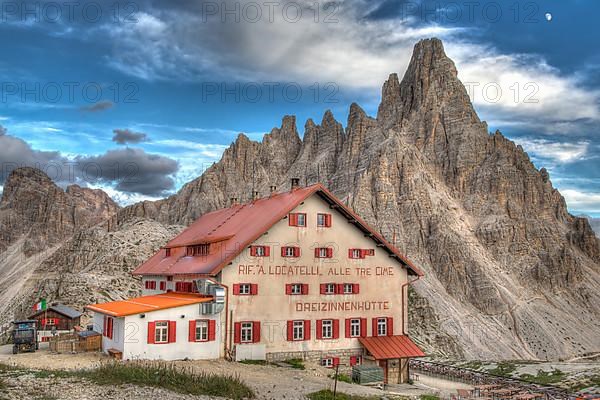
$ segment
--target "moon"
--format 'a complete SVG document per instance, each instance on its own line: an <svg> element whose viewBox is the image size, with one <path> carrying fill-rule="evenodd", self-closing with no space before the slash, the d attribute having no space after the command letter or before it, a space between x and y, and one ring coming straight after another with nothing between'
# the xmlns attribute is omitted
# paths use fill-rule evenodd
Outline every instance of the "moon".
<svg viewBox="0 0 600 400"><path fill-rule="evenodd" d="M545 12L545 17L548 22L550 22L552 19L552 14L548 12L546 14Z"/></svg>

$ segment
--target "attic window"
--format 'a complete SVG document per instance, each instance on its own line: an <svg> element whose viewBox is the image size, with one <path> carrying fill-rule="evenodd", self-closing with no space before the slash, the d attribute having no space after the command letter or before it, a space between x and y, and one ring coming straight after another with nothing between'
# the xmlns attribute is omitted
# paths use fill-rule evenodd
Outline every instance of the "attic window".
<svg viewBox="0 0 600 400"><path fill-rule="evenodd" d="M209 244L201 244L197 245L187 246L186 251L186 255L189 256L205 256L209 254Z"/></svg>
<svg viewBox="0 0 600 400"><path fill-rule="evenodd" d="M165 251L165 257L170 257L171 255L171 250L170 248L166 248Z"/></svg>

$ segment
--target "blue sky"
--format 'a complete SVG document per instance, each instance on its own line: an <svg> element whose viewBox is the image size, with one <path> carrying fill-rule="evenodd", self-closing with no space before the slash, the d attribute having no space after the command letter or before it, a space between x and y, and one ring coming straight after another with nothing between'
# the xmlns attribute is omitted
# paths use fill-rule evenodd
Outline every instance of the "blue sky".
<svg viewBox="0 0 600 400"><path fill-rule="evenodd" d="M281 1L267 7L266 2L149 1L81 2L72 9L59 2L1 2L0 29L4 55L0 61L0 160L3 166L0 185L12 165L25 163L46 166L49 174L65 184L85 176L89 185L102 188L124 204L143 199L155 199L172 193L220 157L222 152L241 131L257 141L287 114L296 114L300 133L307 118L319 121L326 109L331 109L337 119L345 123L350 103L356 101L370 114L375 116L382 84L392 71L403 75L416 40L434 36L443 39L448 55L453 58L481 118L487 121L491 132L497 129L523 146L537 166L549 169L553 184L561 190L572 212L600 216L600 144L597 139L600 122L600 52L597 45L599 1L398 1L392 0L324 2ZM135 182L126 181L131 173L140 178ZM71 167L78 172L73 179L68 172ZM94 168L81 167L93 163Z"/></svg>

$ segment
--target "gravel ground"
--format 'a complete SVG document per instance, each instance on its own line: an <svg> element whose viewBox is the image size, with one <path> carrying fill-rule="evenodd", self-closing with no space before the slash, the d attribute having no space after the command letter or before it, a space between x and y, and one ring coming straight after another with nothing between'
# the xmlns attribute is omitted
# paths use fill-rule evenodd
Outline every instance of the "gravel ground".
<svg viewBox="0 0 600 400"><path fill-rule="evenodd" d="M177 361L176 364L192 368L196 371L206 371L221 374L238 375L254 390L259 400L306 399L305 394L333 387L334 381L327 376L332 371L324 368L317 367L301 370L271 366L249 365L221 360L210 361L196 360L194 361ZM19 377L4 376L4 380L9 386L9 392L13 396L19 391L37 391L41 394L47 393L49 399L128 399L147 398L152 395L164 399L186 399L192 397L174 394L169 391L128 385L127 387L105 387L70 379L36 379L30 375L23 375ZM72 369L91 368L108 358L96 353L66 354L54 354L43 350L33 353L12 354L9 346L0 346L0 362L31 369ZM363 395L383 395L382 390L338 381L338 391L350 394ZM193 397L197 399L206 399L203 397ZM10 399L15 399L20 397L8 397Z"/></svg>

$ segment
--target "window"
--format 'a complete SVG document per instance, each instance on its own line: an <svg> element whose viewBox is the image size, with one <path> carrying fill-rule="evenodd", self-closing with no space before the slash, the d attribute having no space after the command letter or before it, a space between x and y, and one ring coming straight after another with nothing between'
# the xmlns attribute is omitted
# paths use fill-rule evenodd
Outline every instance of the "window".
<svg viewBox="0 0 600 400"><path fill-rule="evenodd" d="M196 245L188 246L186 249L186 255L189 256L204 256L209 254L209 244L198 244L200 245Z"/></svg>
<svg viewBox="0 0 600 400"><path fill-rule="evenodd" d="M352 259L362 259L364 258L364 254L363 250L359 249L349 249L349 258Z"/></svg>
<svg viewBox="0 0 600 400"><path fill-rule="evenodd" d="M176 282L175 285L175 291L179 292L183 292L190 293L194 291L194 286L192 282Z"/></svg>
<svg viewBox="0 0 600 400"><path fill-rule="evenodd" d="M330 247L325 247L323 248L315 248L315 258L332 258L333 253L333 249Z"/></svg>
<svg viewBox="0 0 600 400"><path fill-rule="evenodd" d="M249 284L240 284L239 288L239 294L242 295L249 295L251 292L251 285Z"/></svg>
<svg viewBox="0 0 600 400"><path fill-rule="evenodd" d="M149 281L145 281L145 288L151 290L155 290L156 288L156 281L151 281L147 280Z"/></svg>
<svg viewBox="0 0 600 400"><path fill-rule="evenodd" d="M264 246L260 245L262 246L251 246L250 249L250 255L254 257L266 257L270 256L270 247L268 246Z"/></svg>
<svg viewBox="0 0 600 400"><path fill-rule="evenodd" d="M234 284L233 287L233 294L236 295L257 295L258 293L258 286L257 284L245 283L242 283L238 284Z"/></svg>
<svg viewBox="0 0 600 400"><path fill-rule="evenodd" d="M160 284L160 289L161 291L165 291L166 289L166 283L165 281L161 281Z"/></svg>
<svg viewBox="0 0 600 400"><path fill-rule="evenodd" d="M328 214L321 213L317 214L317 227L331 227L331 214Z"/></svg>
<svg viewBox="0 0 600 400"><path fill-rule="evenodd" d="M329 284L325 284L325 294L335 294L336 292L336 285L333 283L327 283Z"/></svg>
<svg viewBox="0 0 600 400"><path fill-rule="evenodd" d="M350 322L350 337L360 337L361 333L361 323L360 319L356 318L358 319L351 319Z"/></svg>
<svg viewBox="0 0 600 400"><path fill-rule="evenodd" d="M387 336L387 318L378 318L377 321L377 336Z"/></svg>
<svg viewBox="0 0 600 400"><path fill-rule="evenodd" d="M304 227L306 227L306 213L290 213L288 217L289 221L289 226Z"/></svg>
<svg viewBox="0 0 600 400"><path fill-rule="evenodd" d="M294 283L292 284L286 284L286 294L291 295L304 295L308 294L308 284Z"/></svg>
<svg viewBox="0 0 600 400"><path fill-rule="evenodd" d="M161 321L155 323L155 343L168 343L168 335L169 325L168 321Z"/></svg>
<svg viewBox="0 0 600 400"><path fill-rule="evenodd" d="M332 368L333 366L333 358L324 358L322 359L321 360L321 366L328 368Z"/></svg>
<svg viewBox="0 0 600 400"><path fill-rule="evenodd" d="M302 284L292 284L291 287L291 294L297 294L295 295L302 294Z"/></svg>
<svg viewBox="0 0 600 400"><path fill-rule="evenodd" d="M108 316L104 316L103 336L108 337L106 338L112 339L113 337L113 318Z"/></svg>
<svg viewBox="0 0 600 400"><path fill-rule="evenodd" d="M51 326L56 325L56 321L57 322L55 318L48 318L44 320L46 321L45 322L44 325L48 325Z"/></svg>
<svg viewBox="0 0 600 400"><path fill-rule="evenodd" d="M322 333L321 338L326 339L332 339L333 337L333 320L322 320L321 327L322 325Z"/></svg>
<svg viewBox="0 0 600 400"><path fill-rule="evenodd" d="M281 248L281 256L284 257L300 257L300 248L298 247L289 246L285 246Z"/></svg>
<svg viewBox="0 0 600 400"><path fill-rule="evenodd" d="M350 366L353 366L362 364L362 356L358 355L356 356L351 356L350 359Z"/></svg>
<svg viewBox="0 0 600 400"><path fill-rule="evenodd" d="M208 341L208 329L209 323L208 325L208 320L198 320L196 321L195 332L195 340L198 341Z"/></svg>
<svg viewBox="0 0 600 400"><path fill-rule="evenodd" d="M293 321L293 340L304 340L304 321Z"/></svg>
<svg viewBox="0 0 600 400"><path fill-rule="evenodd" d="M165 257L170 257L171 255L171 250L170 248L166 248L165 251Z"/></svg>
<svg viewBox="0 0 600 400"><path fill-rule="evenodd" d="M253 323L251 322L242 322L241 325L241 330L240 334L241 342L244 343L248 343L253 342Z"/></svg>
<svg viewBox="0 0 600 400"><path fill-rule="evenodd" d="M354 285L350 283L346 283L344 284L343 285L343 293L346 294L351 294L355 291L353 291Z"/></svg>

